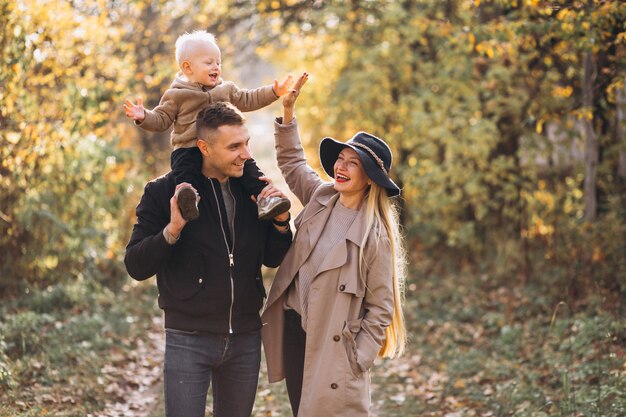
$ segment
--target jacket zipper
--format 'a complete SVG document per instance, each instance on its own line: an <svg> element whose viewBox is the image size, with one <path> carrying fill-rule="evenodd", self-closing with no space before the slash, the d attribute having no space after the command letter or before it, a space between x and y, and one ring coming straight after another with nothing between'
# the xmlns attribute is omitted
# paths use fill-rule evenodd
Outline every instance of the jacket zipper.
<svg viewBox="0 0 626 417"><path fill-rule="evenodd" d="M216 200L220 221L220 225L227 250L229 258L229 274L231 290L231 302L229 310L229 333L233 334L232 321L232 316L234 301L234 281L233 277L234 257L235 238L234 219L236 211L236 200L231 191L230 190L230 183L228 182L227 186L230 194L234 202L233 218L231 222L232 234L232 243L233 249L229 246L224 228L223 227L222 214L219 206L219 202L213 181L209 179L211 183L214 196Z"/></svg>

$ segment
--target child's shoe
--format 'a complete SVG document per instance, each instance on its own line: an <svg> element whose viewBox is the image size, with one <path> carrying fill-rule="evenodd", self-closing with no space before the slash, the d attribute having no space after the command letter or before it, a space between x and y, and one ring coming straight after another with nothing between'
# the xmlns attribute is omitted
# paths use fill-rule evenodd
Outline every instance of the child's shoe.
<svg viewBox="0 0 626 417"><path fill-rule="evenodd" d="M191 221L199 218L198 200L195 192L190 186L180 188L177 194L177 200L180 211L183 218L188 221Z"/></svg>
<svg viewBox="0 0 626 417"><path fill-rule="evenodd" d="M287 198L279 197L260 198L258 202L258 216L259 220L269 220L284 212L288 211L291 207L291 203Z"/></svg>

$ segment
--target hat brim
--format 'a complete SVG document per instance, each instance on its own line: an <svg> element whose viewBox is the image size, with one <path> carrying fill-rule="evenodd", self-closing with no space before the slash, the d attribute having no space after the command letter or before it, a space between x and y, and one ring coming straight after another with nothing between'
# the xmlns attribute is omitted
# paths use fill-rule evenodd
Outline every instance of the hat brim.
<svg viewBox="0 0 626 417"><path fill-rule="evenodd" d="M319 149L320 161L325 172L332 178L334 178L334 165L341 151L346 148L350 148L358 154L364 169L369 178L378 185L385 188L389 197L393 197L400 194L400 189L378 165L373 160L365 151L348 143L338 141L330 137L326 137L321 141Z"/></svg>

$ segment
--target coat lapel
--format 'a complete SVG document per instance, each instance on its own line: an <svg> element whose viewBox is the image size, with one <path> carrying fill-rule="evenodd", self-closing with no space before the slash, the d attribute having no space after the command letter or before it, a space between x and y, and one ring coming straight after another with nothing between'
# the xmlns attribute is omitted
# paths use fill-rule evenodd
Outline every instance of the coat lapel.
<svg viewBox="0 0 626 417"><path fill-rule="evenodd" d="M357 214L353 222L347 232L345 239L342 239L333 247L328 255L320 265L317 271L317 275L329 270L341 267L348 261L348 246L347 242L350 241L360 248L365 231L366 222L365 210L362 208ZM332 210L332 206L330 206L328 212L329 212L322 225L327 221L329 215Z"/></svg>
<svg viewBox="0 0 626 417"><path fill-rule="evenodd" d="M295 220L297 231L292 246L285 258L278 271L269 294L266 304L266 309L277 300L287 289L302 265L308 257L317 241L330 214L331 209L338 197L337 192L332 192L319 194L312 199L305 208Z"/></svg>
<svg viewBox="0 0 626 417"><path fill-rule="evenodd" d="M333 195L326 195L318 196L316 200L318 204L318 208L309 216L302 221L307 225L306 232L308 235L308 239L309 245L307 253L310 253L313 248L317 243L325 225L340 194L337 193Z"/></svg>
<svg viewBox="0 0 626 417"><path fill-rule="evenodd" d="M333 208L339 197L339 193L333 193L317 195L308 205L309 210L305 209L295 221L299 227L291 249L294 253L286 258L278 271L266 304L266 308L276 301L290 285L293 279L317 243ZM357 215L354 221L348 230L345 239L341 239L324 259L316 272L316 276L326 271L341 267L348 262L348 240L360 248L365 231L366 223L365 209L361 209Z"/></svg>

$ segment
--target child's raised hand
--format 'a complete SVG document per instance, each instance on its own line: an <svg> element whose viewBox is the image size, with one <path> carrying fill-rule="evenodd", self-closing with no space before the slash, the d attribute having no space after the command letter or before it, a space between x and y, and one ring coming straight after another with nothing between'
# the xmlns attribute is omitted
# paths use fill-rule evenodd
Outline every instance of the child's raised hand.
<svg viewBox="0 0 626 417"><path fill-rule="evenodd" d="M124 109L127 117L131 118L137 121L143 121L145 118L145 110L143 106L143 101L141 97L138 97L136 105L128 99L125 100Z"/></svg>
<svg viewBox="0 0 626 417"><path fill-rule="evenodd" d="M287 76L285 80L281 83L280 84L278 80L274 80L273 90L276 95L276 96L281 97L285 95L289 90L293 82L293 78L291 74Z"/></svg>

